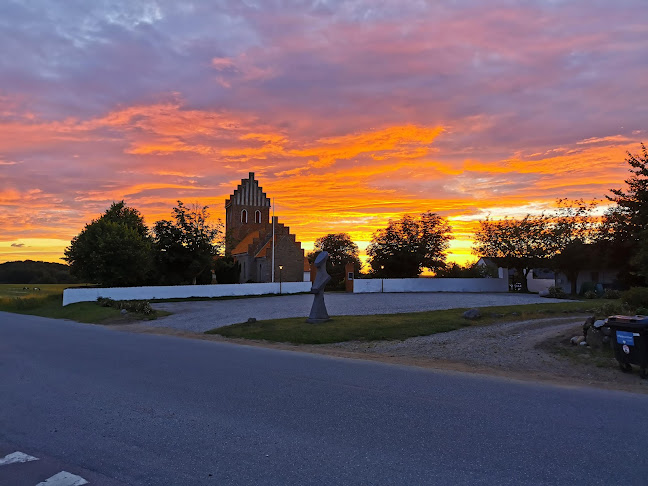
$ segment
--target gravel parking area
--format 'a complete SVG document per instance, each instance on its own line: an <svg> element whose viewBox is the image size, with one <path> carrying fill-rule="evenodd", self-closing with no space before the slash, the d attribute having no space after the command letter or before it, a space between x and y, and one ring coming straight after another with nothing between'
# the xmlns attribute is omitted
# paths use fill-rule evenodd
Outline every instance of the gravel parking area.
<svg viewBox="0 0 648 486"><path fill-rule="evenodd" d="M307 317L314 298L309 294L302 294L240 299L204 301L194 301L152 304L155 309L172 312L173 315L146 322L149 327L168 327L181 330L200 332L227 325L244 322L251 318L259 320L294 317ZM328 311L331 316L342 315L360 315L404 313L456 308L465 308L504 305L515 305L548 302L565 302L560 300L543 298L533 294L493 293L385 293L369 294L329 293L325 298Z"/></svg>
<svg viewBox="0 0 648 486"><path fill-rule="evenodd" d="M648 380L641 380L636 369L631 373L623 373L619 370L615 359L598 350L570 346L569 337L582 335L582 326L585 316L568 317L504 323L464 328L448 332L410 338L405 340L361 342L357 341L311 346L315 350L322 352L339 352L343 356L360 356L389 362L484 373L536 381L545 381L568 385L585 385L644 393L648 393Z"/></svg>

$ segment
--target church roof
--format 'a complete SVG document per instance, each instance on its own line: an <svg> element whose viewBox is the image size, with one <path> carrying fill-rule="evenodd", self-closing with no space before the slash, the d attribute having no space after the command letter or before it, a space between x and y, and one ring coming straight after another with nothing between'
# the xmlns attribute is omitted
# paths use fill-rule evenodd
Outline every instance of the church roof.
<svg viewBox="0 0 648 486"><path fill-rule="evenodd" d="M266 257L268 256L268 252L271 248L272 242L272 238L270 238L266 244L259 250L255 256L255 258L262 257ZM276 234L275 236L275 242L276 240Z"/></svg>
<svg viewBox="0 0 648 486"><path fill-rule="evenodd" d="M242 241L238 243L232 251L232 255L240 254L248 252L248 248L255 238L259 237L260 231L254 231L245 236L245 237Z"/></svg>

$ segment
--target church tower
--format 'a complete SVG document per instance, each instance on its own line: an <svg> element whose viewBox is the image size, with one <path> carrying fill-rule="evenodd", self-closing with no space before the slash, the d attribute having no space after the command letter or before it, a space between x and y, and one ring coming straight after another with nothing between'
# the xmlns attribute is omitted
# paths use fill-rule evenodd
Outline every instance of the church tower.
<svg viewBox="0 0 648 486"><path fill-rule="evenodd" d="M235 246L249 234L256 231L262 230L270 222L270 210L271 202L262 189L254 178L254 172L249 172L249 179L243 179L229 199L225 200L226 218L226 232L228 243L229 241L227 250L231 250Z"/></svg>
<svg viewBox="0 0 648 486"><path fill-rule="evenodd" d="M307 263L301 244L291 232L289 227L279 222L278 218L274 217L274 224L270 217L271 202L254 177L254 173L250 171L248 179L243 179L230 197L225 201L226 217L226 250L242 268L239 277L239 283L254 282L271 282L273 273L276 281L303 281Z"/></svg>

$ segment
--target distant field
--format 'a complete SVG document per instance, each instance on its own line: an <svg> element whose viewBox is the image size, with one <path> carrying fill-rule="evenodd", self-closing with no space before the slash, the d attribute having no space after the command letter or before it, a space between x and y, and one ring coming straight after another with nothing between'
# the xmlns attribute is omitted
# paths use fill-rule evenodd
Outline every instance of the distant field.
<svg viewBox="0 0 648 486"><path fill-rule="evenodd" d="M19 298L42 297L54 294L62 294L65 288L84 286L86 284L27 284L23 285L19 284L0 284L0 298Z"/></svg>

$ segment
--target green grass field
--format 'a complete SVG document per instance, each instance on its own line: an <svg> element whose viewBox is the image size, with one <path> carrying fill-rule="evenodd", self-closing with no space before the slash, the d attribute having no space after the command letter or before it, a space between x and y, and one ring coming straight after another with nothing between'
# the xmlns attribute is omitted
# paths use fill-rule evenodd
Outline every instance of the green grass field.
<svg viewBox="0 0 648 486"><path fill-rule="evenodd" d="M467 309L456 309L411 313L359 316L336 316L331 321L320 324L309 324L302 318L279 319L237 324L215 329L205 332L209 334L217 334L227 337L261 340L299 344L321 344L357 340L373 341L378 340L403 340L411 337L427 335L454 330L467 326L486 325L498 322L527 320L562 316L567 317L571 314L591 313L596 314L603 305L610 304L611 300L585 300L587 301L508 306L486 307L480 309L482 317L476 320L463 319L462 314Z"/></svg>
<svg viewBox="0 0 648 486"><path fill-rule="evenodd" d="M0 284L0 299L11 298L26 298L43 297L55 294L60 294L61 296L65 288L84 286L83 285L67 284L27 284L23 285L19 284ZM38 287L41 290L33 290Z"/></svg>
<svg viewBox="0 0 648 486"><path fill-rule="evenodd" d="M26 285L0 284L0 311L41 316L44 317L73 320L78 322L93 323L100 323L121 318L120 310L110 307L103 307L94 302L86 302L62 306L62 296L64 288L84 286L82 285L58 284ZM155 318L158 314L151 316L131 316L135 318L147 319ZM41 290L34 290L36 288Z"/></svg>

